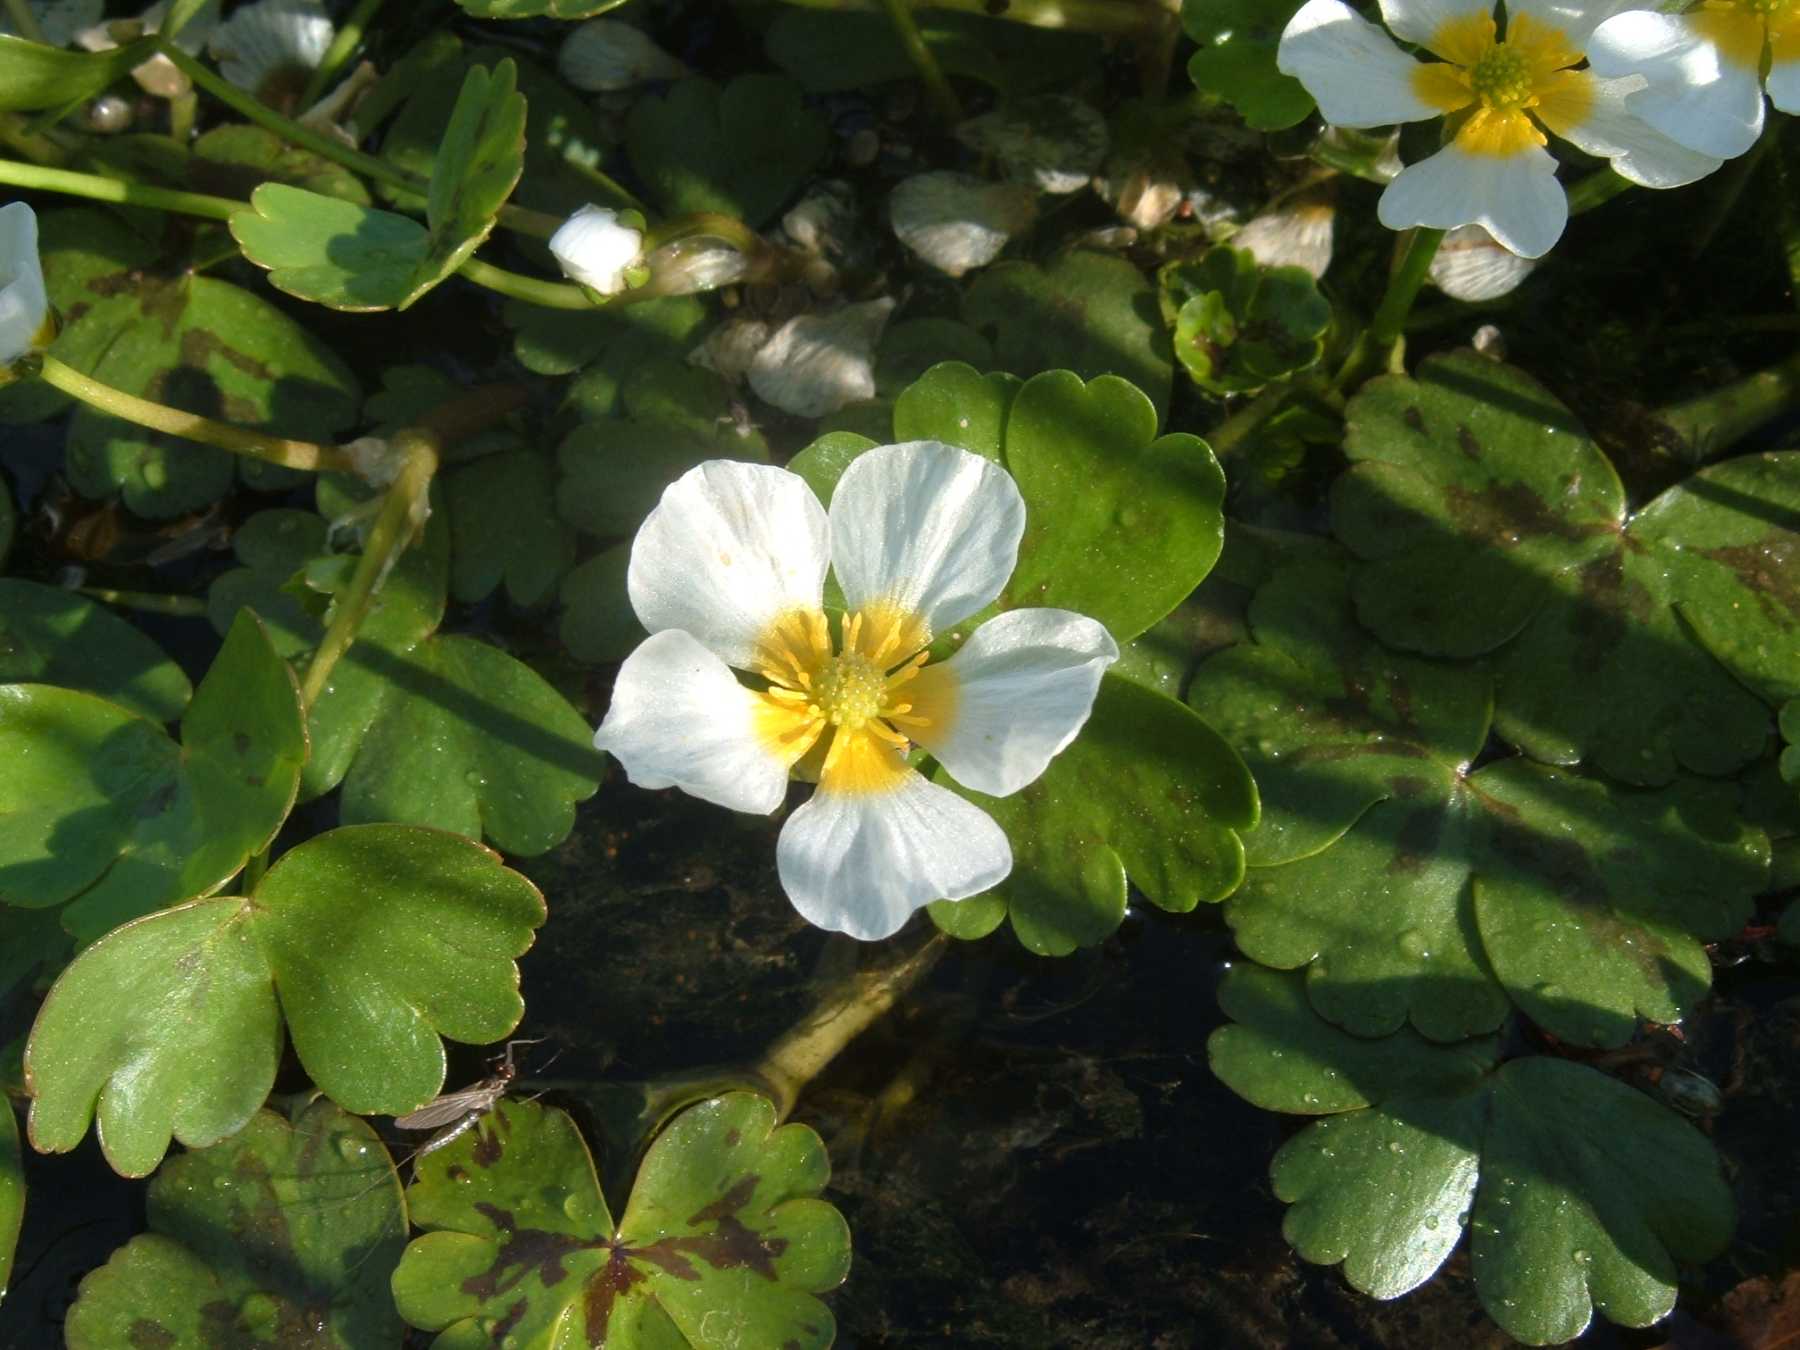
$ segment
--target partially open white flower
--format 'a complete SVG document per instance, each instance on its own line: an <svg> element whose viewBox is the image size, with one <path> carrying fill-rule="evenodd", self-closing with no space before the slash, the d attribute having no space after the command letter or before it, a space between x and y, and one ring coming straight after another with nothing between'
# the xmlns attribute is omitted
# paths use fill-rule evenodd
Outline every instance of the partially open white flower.
<svg viewBox="0 0 1800 1350"><path fill-rule="evenodd" d="M933 171L906 179L895 187L890 198L890 215L894 231L903 244L929 264L955 278L984 265L996 258L1012 235L1029 226L1036 212L1030 191L1017 185L993 183L954 171Z"/></svg>
<svg viewBox="0 0 1800 1350"><path fill-rule="evenodd" d="M625 90L650 80L681 78L689 73L688 68L637 28L621 21L601 18L580 23L566 37L560 49L557 62L559 72L573 87L589 92L611 92Z"/></svg>
<svg viewBox="0 0 1800 1350"><path fill-rule="evenodd" d="M1468 225L1446 233L1430 265L1429 278L1444 294L1458 300L1472 302L1496 299L1516 289L1537 265L1536 260L1521 257L1508 250L1479 225Z"/></svg>
<svg viewBox="0 0 1800 1350"><path fill-rule="evenodd" d="M769 814L785 800L790 772L803 756L818 763L818 789L784 824L776 850L780 880L794 906L813 924L864 939L886 938L930 900L966 898L996 885L1012 868L1007 836L984 811L908 766L906 752L921 745L959 782L981 793L1005 797L1034 781L1083 726L1117 645L1099 622L1061 609L1017 609L986 622L948 661L926 665L928 643L997 598L1015 566L1026 508L1009 475L993 462L942 443L926 441L870 449L845 469L827 512L799 476L771 466L709 460L672 485L636 535L629 564L627 591L650 636L623 664L595 744L618 758L634 785L674 788L734 810ZM836 634L821 605L827 567L834 570L848 606ZM767 687L752 689L733 676L732 667L759 675Z"/></svg>
<svg viewBox="0 0 1800 1350"><path fill-rule="evenodd" d="M28 9L35 20L44 44L55 47L67 47L74 41L78 33L98 22L104 10L104 0L29 0ZM0 33L19 35L4 8L0 6Z"/></svg>
<svg viewBox="0 0 1800 1350"><path fill-rule="evenodd" d="M0 207L0 372L31 351L45 347L53 335L47 293L38 250L38 223L31 207L20 201Z"/></svg>
<svg viewBox="0 0 1800 1350"><path fill-rule="evenodd" d="M617 211L588 204L577 210L551 236L549 248L565 275L579 284L601 295L615 295L626 289L625 271L639 262L643 241L642 231L621 223Z"/></svg>
<svg viewBox="0 0 1800 1350"><path fill-rule="evenodd" d="M874 349L897 302L889 296L877 300L847 305L826 313L808 313L788 319L754 356L747 370L751 389L772 405L799 416L819 418L852 403L874 397L876 388L873 370Z"/></svg>
<svg viewBox="0 0 1800 1350"><path fill-rule="evenodd" d="M959 140L977 151L997 157L1010 179L1030 183L1045 193L1066 194L1085 188L1105 157L1110 142L1106 120L1095 108L1070 95L1035 96L962 123L955 131Z"/></svg>
<svg viewBox="0 0 1800 1350"><path fill-rule="evenodd" d="M1308 193L1290 200L1254 218L1231 236L1230 243L1251 253L1260 264L1269 267L1289 265L1301 267L1316 279L1321 278L1329 265L1333 247L1335 208L1329 199Z"/></svg>
<svg viewBox="0 0 1800 1350"><path fill-rule="evenodd" d="M1507 0L1505 34L1498 28L1493 0L1381 0L1382 17L1393 35L1438 59L1420 62L1340 0L1306 0L1284 30L1278 49L1278 69L1301 80L1329 123L1355 128L1446 117L1451 136L1444 148L1401 172L1379 198L1378 217L1389 228L1483 226L1507 248L1525 257L1542 256L1561 236L1569 212L1545 135L1551 131L1588 153L1604 157L1628 180L1654 189L1681 186L1717 169L1720 159L1689 150L1630 113L1629 100L1641 77L1605 80L1582 64L1594 28L1617 8L1618 0Z"/></svg>
<svg viewBox="0 0 1800 1350"><path fill-rule="evenodd" d="M278 107L296 104L311 72L321 63L335 35L335 27L325 8L314 0L252 0L239 6L212 34L208 44L224 78Z"/></svg>

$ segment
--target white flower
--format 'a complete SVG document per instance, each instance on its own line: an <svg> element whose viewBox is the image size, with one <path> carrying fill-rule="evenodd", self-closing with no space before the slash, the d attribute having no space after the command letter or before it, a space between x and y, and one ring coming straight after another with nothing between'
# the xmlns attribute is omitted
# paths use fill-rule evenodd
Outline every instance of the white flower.
<svg viewBox="0 0 1800 1350"><path fill-rule="evenodd" d="M628 573L629 598L651 636L624 662L595 745L619 758L634 785L672 787L735 810L768 814L783 802L794 765L817 762L818 789L784 822L776 852L781 884L801 914L816 925L869 940L889 936L928 901L969 897L996 885L1012 868L1008 838L986 812L908 767L906 752L920 745L964 786L1001 797L1032 783L1080 730L1117 646L1098 622L1064 610L1019 608L990 619L948 661L925 666L927 644L997 598L1014 567L1025 520L1025 505L1008 473L988 460L941 443L926 441L870 449L845 470L826 512L800 477L775 467L724 461L702 463L669 488L634 540ZM847 601L837 645L821 603L829 565ZM767 689L747 688L729 667L758 674Z"/></svg>
<svg viewBox="0 0 1800 1350"><path fill-rule="evenodd" d="M21 357L48 344L50 319L48 299L38 251L38 222L31 207L20 201L0 207L0 374Z"/></svg>
<svg viewBox="0 0 1800 1350"><path fill-rule="evenodd" d="M28 8L46 45L59 48L69 46L80 31L99 22L104 9L104 0L30 0ZM17 30L4 8L0 8L0 33L16 34Z"/></svg>
<svg viewBox="0 0 1800 1350"><path fill-rule="evenodd" d="M570 85L587 92L611 92L627 90L643 82L660 79L678 79L689 73L687 67L630 24L611 19L591 19L575 27L563 41L558 55L557 68Z"/></svg>
<svg viewBox="0 0 1800 1350"><path fill-rule="evenodd" d="M894 188L890 198L891 223L899 241L929 264L955 278L987 264L1000 254L1010 236L1030 225L1036 211L1030 190L1014 184L995 184L955 171L933 171L905 179Z"/></svg>
<svg viewBox="0 0 1800 1350"><path fill-rule="evenodd" d="M1618 0L1509 0L1505 36L1498 33L1492 0L1381 0L1382 15L1393 34L1440 59L1422 62L1408 55L1379 27L1361 18L1339 0L1308 0L1289 23L1278 46L1278 68L1302 81L1330 124L1367 127L1449 116L1450 141L1437 153L1403 170L1381 195L1377 215L1389 227L1482 225L1506 248L1525 257L1541 257L1562 235L1568 203L1555 177L1556 162L1545 149L1547 130L1610 162L1618 174L1644 186L1663 188L1685 185L1718 167L1719 159L1686 149L1626 111L1627 97L1642 87L1639 78L1604 79L1579 66L1596 25L1617 7Z"/></svg>
<svg viewBox="0 0 1800 1350"><path fill-rule="evenodd" d="M615 210L588 205L577 210L552 235L548 245L564 274L581 285L602 295L615 295L626 289L625 272L639 261L643 240L642 232L621 223Z"/></svg>
<svg viewBox="0 0 1800 1350"><path fill-rule="evenodd" d="M847 305L829 313L798 315L780 326L753 358L747 370L750 387L769 404L799 416L820 418L851 403L875 397L874 348L897 302L890 296L871 301Z"/></svg>
<svg viewBox="0 0 1800 1350"><path fill-rule="evenodd" d="M219 64L221 74L232 83L253 92L266 103L296 103L309 75L322 61L335 35L335 27L328 13L316 0L251 0L235 10L210 36L209 49Z"/></svg>
<svg viewBox="0 0 1800 1350"><path fill-rule="evenodd" d="M1791 0L1709 0L1687 13L1623 12L1598 25L1588 47L1589 61L1599 74L1637 76L1642 85L1626 96L1625 106L1649 125L1699 154L1730 158L1743 153L1757 140L1764 122L1764 90L1779 110L1800 113L1800 7Z"/></svg>

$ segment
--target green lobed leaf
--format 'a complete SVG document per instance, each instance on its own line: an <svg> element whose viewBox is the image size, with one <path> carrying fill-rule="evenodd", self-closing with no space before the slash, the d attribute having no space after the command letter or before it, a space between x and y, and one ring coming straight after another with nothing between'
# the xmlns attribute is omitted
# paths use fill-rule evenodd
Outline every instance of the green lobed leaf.
<svg viewBox="0 0 1800 1350"><path fill-rule="evenodd" d="M631 162L651 198L670 214L718 212L739 218L752 227L763 225L788 199L825 156L831 139L825 122L802 102L800 86L784 76L758 73L738 76L722 90L710 80L696 77L677 82L666 94L641 96L633 106L628 124L627 147Z"/></svg>
<svg viewBox="0 0 1800 1350"><path fill-rule="evenodd" d="M348 1349L397 1344L404 1330L386 1286L406 1240L406 1220L400 1186L378 1138L366 1123L321 1100L288 1121L268 1110L257 1112L242 1130L215 1145L171 1159L149 1185L149 1232L135 1237L83 1281L66 1323L70 1350L108 1350L127 1345L154 1345L196 1350L225 1345L288 1344L302 1326L305 1345Z"/></svg>
<svg viewBox="0 0 1800 1350"><path fill-rule="evenodd" d="M179 746L146 718L91 695L43 685L0 685L0 901L33 908L69 902L64 926L88 940L127 919L222 886L252 854L268 844L292 807L307 746L294 679L253 616L235 623L187 710Z"/></svg>
<svg viewBox="0 0 1800 1350"><path fill-rule="evenodd" d="M70 107L105 90L155 53L154 39L144 39L102 52L92 53L55 48L12 35L0 34L0 112L37 111Z"/></svg>
<svg viewBox="0 0 1800 1350"><path fill-rule="evenodd" d="M1254 130L1277 131L1297 124L1311 112L1315 103L1299 80L1278 71L1276 63L1280 36L1299 6L1294 0L1182 0L1181 15L1184 31L1202 48L1189 59L1188 72L1197 89L1228 101Z"/></svg>
<svg viewBox="0 0 1800 1350"><path fill-rule="evenodd" d="M223 897L195 901L127 923L88 947L63 973L43 1003L25 1054L33 1142L42 1152L75 1148L95 1118L104 1156L123 1175L145 1175L160 1161L172 1137L201 1148L240 1129L270 1092L280 1055L284 1015L302 1066L321 1089L352 1110L401 1114L432 1098L444 1085L445 1055L439 1036L488 1043L512 1031L522 1012L515 961L544 917L542 897L484 847L448 833L409 826L362 826L330 831L284 853L247 898Z"/></svg>
<svg viewBox="0 0 1800 1350"><path fill-rule="evenodd" d="M681 360L696 340L707 315L705 304L698 296L664 297L639 303L582 310L558 310L511 300L504 308L504 321L514 333L514 355L525 368L540 375L565 375L584 368L586 389L582 404L586 416L611 412L620 386L636 366L657 355Z"/></svg>
<svg viewBox="0 0 1800 1350"><path fill-rule="evenodd" d="M1702 944L1737 930L1766 874L1769 846L1761 830L1740 820L1725 786L1682 779L1656 793L1632 793L1510 759L1467 772L1485 740L1489 685L1479 668L1446 668L1386 652L1356 630L1341 573L1311 564L1279 572L1258 592L1250 613L1256 639L1203 662L1192 683L1189 699L1248 758L1265 794L1263 825L1245 839L1253 865L1225 911L1242 949L1255 960L1281 968L1307 967L1307 990L1319 1014L1359 1035L1385 1035L1409 1021L1430 1038L1448 1040L1498 1027L1511 1000L1558 1037L1582 1045L1614 1046L1630 1039L1638 1017L1677 1021L1706 988L1710 968Z"/></svg>
<svg viewBox="0 0 1800 1350"><path fill-rule="evenodd" d="M516 89L517 71L514 62L502 59L492 71L477 65L468 70L435 158L427 202L428 239L426 251L398 308L405 309L455 271L493 231L497 214L523 172L526 102Z"/></svg>
<svg viewBox="0 0 1800 1350"><path fill-rule="evenodd" d="M1165 306L1175 310L1174 352L1190 376L1206 391L1220 396L1250 391L1313 366L1324 352L1323 338L1331 322L1331 308L1311 276L1298 266L1264 267L1247 251L1224 246L1212 249L1201 259L1170 264L1159 275Z"/></svg>
<svg viewBox="0 0 1800 1350"><path fill-rule="evenodd" d="M83 595L14 578L0 578L0 682L29 682L54 685L96 694L150 720L167 723L180 717L193 689L185 673L133 625Z"/></svg>
<svg viewBox="0 0 1800 1350"><path fill-rule="evenodd" d="M1066 368L1086 379L1107 373L1129 380L1152 399L1159 423L1166 417L1173 378L1173 355L1168 331L1158 319L1154 284L1126 260L1114 255L1076 249L1042 266L1027 262L1003 262L986 269L964 292L962 319L991 340L999 367L1025 378L1046 370Z"/></svg>
<svg viewBox="0 0 1800 1350"><path fill-rule="evenodd" d="M941 440L993 460L1001 459L1009 412L1023 384L1017 377L1000 372L983 374L961 361L939 361L896 396L893 412L893 438L896 443L920 439Z"/></svg>
<svg viewBox="0 0 1800 1350"><path fill-rule="evenodd" d="M4 1296L10 1284L13 1264L22 1227L27 1196L17 1119L9 1099L0 1108L0 1173L0 1300Z"/></svg>
<svg viewBox="0 0 1800 1350"><path fill-rule="evenodd" d="M450 517L451 547L451 594L464 603L479 601L504 584L509 599L518 606L533 607L547 599L573 558L573 533L556 517L551 469L544 455L526 450L513 450L490 455L453 469L446 477L445 498Z"/></svg>
<svg viewBox="0 0 1800 1350"><path fill-rule="evenodd" d="M603 768L586 721L541 676L494 645L435 633L443 615L449 574L448 531L443 512L433 512L421 543L401 556L378 594L357 638L312 709L308 724L313 749L301 783L308 799L342 786L341 818L347 823L397 820L454 830L473 839L484 835L512 854L539 854L564 839L573 825L574 805L594 792ZM324 555L325 522L306 513L267 512L251 518L234 542L243 567L216 579L208 596L209 616L220 627L246 605L264 617L289 655L312 649L324 632L320 617L298 603L289 581Z"/></svg>
<svg viewBox="0 0 1800 1350"><path fill-rule="evenodd" d="M207 131L194 140L186 174L192 190L239 199L248 198L261 183L273 181L366 206L370 204L368 190L354 172L314 152L292 144L261 127L245 124L226 124Z"/></svg>
<svg viewBox="0 0 1800 1350"><path fill-rule="evenodd" d="M994 798L960 787L940 768L936 779L987 810L1008 834L1014 857L1013 871L989 896L932 905L932 918L955 936L980 936L1007 914L1021 942L1033 952L1060 956L1108 937L1124 917L1128 876L1157 906L1176 913L1221 900L1235 890L1243 876L1243 849L1238 834L1254 826L1259 811L1255 785L1239 757L1204 722L1176 701L1108 674L1082 732L1033 783L1007 798Z"/></svg>
<svg viewBox="0 0 1800 1350"><path fill-rule="evenodd" d="M250 206L233 214L228 225L248 261L269 270L269 283L289 295L340 310L362 312L402 307L411 300L421 269L427 267L431 246L428 230L410 217L269 181L252 192Z"/></svg>
<svg viewBox="0 0 1800 1350"><path fill-rule="evenodd" d="M630 545L623 541L570 570L563 580L559 597L562 608L559 635L572 656L578 661L596 664L622 660L647 636L630 603L627 588Z"/></svg>
<svg viewBox="0 0 1800 1350"><path fill-rule="evenodd" d="M829 1163L819 1136L803 1125L776 1126L774 1108L761 1097L735 1092L700 1103L675 1117L646 1153L621 1220L612 1222L586 1146L566 1114L527 1103L504 1102L460 1139L422 1160L409 1195L415 1224L431 1231L410 1243L393 1278L394 1301L411 1325L439 1333L437 1347L488 1345L501 1325L522 1344L551 1345L566 1335L593 1347L698 1347L725 1342L822 1350L835 1338L835 1319L815 1295L841 1283L849 1264L849 1231L836 1210L818 1197L829 1177Z"/></svg>

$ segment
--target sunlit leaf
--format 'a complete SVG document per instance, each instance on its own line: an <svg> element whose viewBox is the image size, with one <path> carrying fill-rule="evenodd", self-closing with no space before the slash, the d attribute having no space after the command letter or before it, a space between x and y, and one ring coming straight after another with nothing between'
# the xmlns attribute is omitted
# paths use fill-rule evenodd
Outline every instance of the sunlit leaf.
<svg viewBox="0 0 1800 1350"><path fill-rule="evenodd" d="M193 688L183 671L134 626L84 596L63 589L5 577L0 580L0 681L49 684L96 694L153 721L170 722L181 716Z"/></svg>

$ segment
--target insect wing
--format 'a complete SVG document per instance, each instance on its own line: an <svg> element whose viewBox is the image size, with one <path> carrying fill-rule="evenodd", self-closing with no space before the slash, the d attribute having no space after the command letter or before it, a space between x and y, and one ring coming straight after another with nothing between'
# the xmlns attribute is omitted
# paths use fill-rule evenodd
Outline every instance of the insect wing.
<svg viewBox="0 0 1800 1350"><path fill-rule="evenodd" d="M442 1095L414 1111L395 1119L395 1126L409 1130L433 1129L451 1122L468 1112L489 1109L504 1091L504 1083L497 1080L489 1080L462 1090Z"/></svg>

